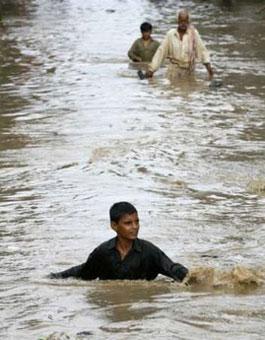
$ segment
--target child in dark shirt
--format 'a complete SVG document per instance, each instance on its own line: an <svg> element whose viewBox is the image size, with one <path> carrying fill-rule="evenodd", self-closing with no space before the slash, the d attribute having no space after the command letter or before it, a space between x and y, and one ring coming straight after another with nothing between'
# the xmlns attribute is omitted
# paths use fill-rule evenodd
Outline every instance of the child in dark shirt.
<svg viewBox="0 0 265 340"><path fill-rule="evenodd" d="M89 256L86 262L82 264L58 273L51 273L49 278L63 278L74 277L86 280L100 279L105 280L111 280L115 279L124 280L154 280L159 273L172 278L177 281L182 282L189 270L180 264L172 262L160 249L151 243L137 238L139 229L139 220L136 208L131 204L127 202L117 202L110 209L110 216L111 226L118 236L99 245Z"/></svg>

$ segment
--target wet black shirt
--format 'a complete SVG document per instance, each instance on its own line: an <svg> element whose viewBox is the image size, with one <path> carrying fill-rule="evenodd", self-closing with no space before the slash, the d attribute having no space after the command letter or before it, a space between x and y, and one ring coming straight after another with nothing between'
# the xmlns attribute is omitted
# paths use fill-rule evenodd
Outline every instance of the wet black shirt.
<svg viewBox="0 0 265 340"><path fill-rule="evenodd" d="M137 239L134 242L132 248L123 260L121 259L120 255L115 246L116 244L116 238L114 238L101 244L90 254L86 262L80 265L71 268L62 272L50 274L52 278L63 278L74 277L86 280L92 280L98 278L102 280L112 280L116 279L121 280L153 280L160 274L170 277L181 282L189 270L180 264L172 262L160 249L148 241Z"/></svg>

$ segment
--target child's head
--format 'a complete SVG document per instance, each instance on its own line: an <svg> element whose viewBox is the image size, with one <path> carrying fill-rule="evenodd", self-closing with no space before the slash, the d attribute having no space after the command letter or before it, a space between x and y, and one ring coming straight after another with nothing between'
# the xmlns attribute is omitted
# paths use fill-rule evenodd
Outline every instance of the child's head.
<svg viewBox="0 0 265 340"><path fill-rule="evenodd" d="M116 233L119 240L120 239L125 240L130 242L134 241L137 237L139 229L139 220L137 211L135 207L131 204L127 202L118 202L113 205L110 209L110 213L111 227Z"/></svg>
<svg viewBox="0 0 265 340"><path fill-rule="evenodd" d="M145 40L151 39L150 38L152 31L152 25L150 24L151 23L145 22L141 24L140 29L142 34L142 38Z"/></svg>
<svg viewBox="0 0 265 340"><path fill-rule="evenodd" d="M118 223L119 221L123 216L128 214L129 215L136 213L137 213L137 211L136 209L131 203L127 202L117 202L111 206L109 213L110 215L110 220L111 224L113 222Z"/></svg>

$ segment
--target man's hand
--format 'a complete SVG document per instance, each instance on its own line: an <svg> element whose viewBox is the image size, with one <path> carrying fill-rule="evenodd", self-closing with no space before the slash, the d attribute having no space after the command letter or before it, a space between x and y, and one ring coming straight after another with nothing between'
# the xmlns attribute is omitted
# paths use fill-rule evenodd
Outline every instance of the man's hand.
<svg viewBox="0 0 265 340"><path fill-rule="evenodd" d="M210 63L206 63L204 64L208 72L208 79L211 80L213 79L214 73L213 69L212 68Z"/></svg>
<svg viewBox="0 0 265 340"><path fill-rule="evenodd" d="M152 78L154 73L155 72L153 72L149 70L150 71L147 71L145 75L147 79L148 78Z"/></svg>
<svg viewBox="0 0 265 340"><path fill-rule="evenodd" d="M208 79L211 81L213 79L214 75L212 68L211 71L208 71Z"/></svg>
<svg viewBox="0 0 265 340"><path fill-rule="evenodd" d="M142 62L142 59L139 57L135 56L133 60L135 62Z"/></svg>

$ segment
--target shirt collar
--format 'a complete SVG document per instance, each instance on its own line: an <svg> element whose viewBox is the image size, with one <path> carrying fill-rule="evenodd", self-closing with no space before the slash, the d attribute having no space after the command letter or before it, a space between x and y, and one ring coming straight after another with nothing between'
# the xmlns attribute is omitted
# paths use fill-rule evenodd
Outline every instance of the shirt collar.
<svg viewBox="0 0 265 340"><path fill-rule="evenodd" d="M140 241L137 237L133 243L133 244L132 248L138 252L141 252L142 250L141 243L140 245ZM114 238L113 238L109 241L108 248L110 250L115 249L116 243L116 241L117 237L116 237Z"/></svg>
<svg viewBox="0 0 265 340"><path fill-rule="evenodd" d="M154 40L151 36L150 38L150 42L153 42ZM144 43L144 39L142 37L141 39L142 43Z"/></svg>

